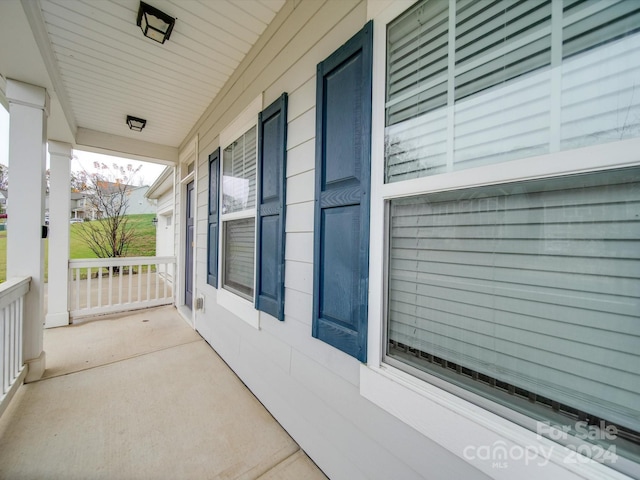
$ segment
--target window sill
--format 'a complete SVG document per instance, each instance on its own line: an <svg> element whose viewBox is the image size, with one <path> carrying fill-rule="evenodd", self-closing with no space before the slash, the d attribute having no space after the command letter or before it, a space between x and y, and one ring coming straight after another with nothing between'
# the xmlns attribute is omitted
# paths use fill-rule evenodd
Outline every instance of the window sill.
<svg viewBox="0 0 640 480"><path fill-rule="evenodd" d="M625 475L599 463L577 454L572 450L539 435L430 384L388 365L377 367L360 365L360 392L362 396L491 477L505 480L514 478L529 479L539 478L543 474L546 478L563 479L629 479Z"/></svg>
<svg viewBox="0 0 640 480"><path fill-rule="evenodd" d="M259 311L255 309L253 302L247 300L227 290L221 288L217 290L217 301L218 305L224 308L240 318L247 323L256 329L260 330L260 320Z"/></svg>

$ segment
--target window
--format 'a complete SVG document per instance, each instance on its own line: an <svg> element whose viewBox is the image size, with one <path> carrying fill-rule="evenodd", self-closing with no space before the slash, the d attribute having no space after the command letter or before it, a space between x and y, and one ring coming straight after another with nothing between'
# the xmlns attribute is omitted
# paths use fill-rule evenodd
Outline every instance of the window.
<svg viewBox="0 0 640 480"><path fill-rule="evenodd" d="M640 460L640 293L639 142L640 128L640 4L633 2L559 0L486 2L432 0L419 2L387 24L384 111L384 181L378 197L386 209L387 237L384 362L419 377L531 428L534 423L522 418L571 427L572 438L609 447L636 462ZM575 426L582 421L594 428L611 427L617 432L614 439L581 435Z"/></svg>
<svg viewBox="0 0 640 480"><path fill-rule="evenodd" d="M640 169L624 169L598 173L443 192L391 200L390 205L388 357L540 418L561 421L562 414L598 424L602 420L615 425L621 439L638 440L640 391L629 386L638 384L640 279L640 238L637 234L640 199Z"/></svg>
<svg viewBox="0 0 640 480"><path fill-rule="evenodd" d="M222 214L221 219L223 230L222 287L249 300L253 300L255 237L256 190L256 155L257 151L256 132L256 127L254 126L223 149L222 184Z"/></svg>
<svg viewBox="0 0 640 480"><path fill-rule="evenodd" d="M387 74L385 147L386 151L386 182L394 182L640 136L640 96L638 92L640 65L640 5L636 2L563 0L475 2L457 1L455 11L449 11L449 0L421 1L387 26Z"/></svg>

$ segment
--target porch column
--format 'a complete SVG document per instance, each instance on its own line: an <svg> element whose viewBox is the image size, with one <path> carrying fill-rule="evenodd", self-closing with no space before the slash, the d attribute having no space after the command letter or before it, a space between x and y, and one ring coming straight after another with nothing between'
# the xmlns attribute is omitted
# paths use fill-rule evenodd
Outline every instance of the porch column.
<svg viewBox="0 0 640 480"><path fill-rule="evenodd" d="M49 141L48 146L50 157L49 220L48 293L45 327L49 328L69 325L68 296L68 265L70 253L70 230L69 226L70 210L70 162L72 157L71 144Z"/></svg>
<svg viewBox="0 0 640 480"><path fill-rule="evenodd" d="M45 354L43 350L43 322L44 242L41 235L41 231L44 221L46 142L47 120L49 105L49 98L46 89L7 78L6 95L9 105L10 120L9 151L10 191L11 200L8 207L7 252L7 278L18 276L31 276L30 290L25 298L23 336L23 357L28 370L25 382L37 380L42 376L45 368Z"/></svg>

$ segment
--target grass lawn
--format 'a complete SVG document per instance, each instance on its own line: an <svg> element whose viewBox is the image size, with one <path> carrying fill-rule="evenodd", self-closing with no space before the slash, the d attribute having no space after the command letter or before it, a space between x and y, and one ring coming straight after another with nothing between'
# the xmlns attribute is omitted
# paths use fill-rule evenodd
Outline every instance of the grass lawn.
<svg viewBox="0 0 640 480"><path fill-rule="evenodd" d="M140 215L130 215L128 222L137 232L137 236L130 246L126 256L155 256L156 228L152 223L155 214L142 214ZM70 225L70 258L74 259L83 258L96 258L96 256L88 247L80 237L78 232L85 227L85 223L76 223ZM6 281L6 231L0 233L0 282ZM45 240L45 281L47 281L48 259L48 240Z"/></svg>

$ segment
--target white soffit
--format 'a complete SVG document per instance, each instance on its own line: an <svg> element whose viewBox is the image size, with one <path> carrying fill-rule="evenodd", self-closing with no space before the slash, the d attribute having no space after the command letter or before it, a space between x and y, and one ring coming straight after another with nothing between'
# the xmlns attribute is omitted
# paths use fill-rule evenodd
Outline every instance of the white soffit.
<svg viewBox="0 0 640 480"><path fill-rule="evenodd" d="M179 145L285 2L285 0L146 0L150 4L177 19L169 40L161 44L145 37L135 22L140 2L136 0L40 0L42 15L59 75L77 128L175 147ZM127 114L146 119L148 123L142 133L129 130L125 122Z"/></svg>

